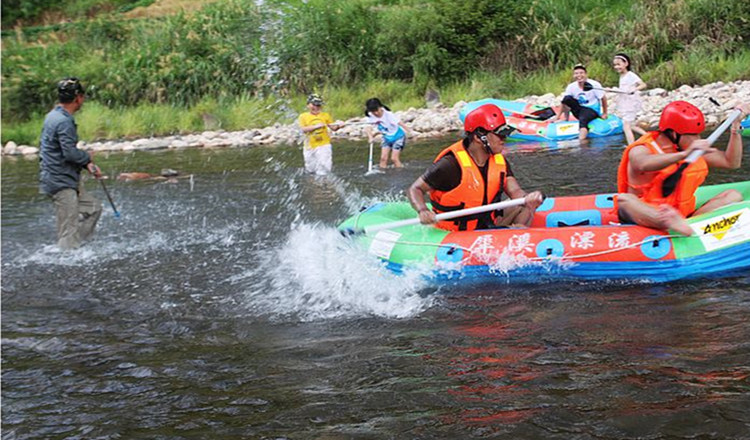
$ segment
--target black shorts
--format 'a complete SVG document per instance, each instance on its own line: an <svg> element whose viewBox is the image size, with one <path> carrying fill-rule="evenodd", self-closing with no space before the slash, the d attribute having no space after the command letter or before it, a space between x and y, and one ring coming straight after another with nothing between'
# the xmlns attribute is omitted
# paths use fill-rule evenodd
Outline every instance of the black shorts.
<svg viewBox="0 0 750 440"><path fill-rule="evenodd" d="M569 107L574 116L578 119L579 123L579 127L583 127L588 128L589 123L594 120L600 117L598 113L591 108L583 106L574 98L570 96L565 96L562 101L562 103Z"/></svg>

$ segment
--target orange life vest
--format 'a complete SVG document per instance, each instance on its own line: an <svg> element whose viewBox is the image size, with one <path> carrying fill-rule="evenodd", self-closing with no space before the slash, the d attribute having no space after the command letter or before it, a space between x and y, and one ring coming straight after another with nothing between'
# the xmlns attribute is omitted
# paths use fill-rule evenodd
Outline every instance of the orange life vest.
<svg viewBox="0 0 750 440"><path fill-rule="evenodd" d="M652 172L650 181L642 185L631 185L628 178L629 160L629 154L631 149L641 145L647 147L651 154L665 154L656 141L661 132L655 131L644 135L635 142L627 147L623 154L618 170L618 193L628 193L633 189L641 200L652 205L667 204L673 206L686 217L693 213L696 208L695 191L704 181L708 174L708 165L703 156L686 167L674 191L669 196L664 197L662 191L663 181L677 170L682 161L668 166L661 170Z"/></svg>
<svg viewBox="0 0 750 440"><path fill-rule="evenodd" d="M487 180L486 183L479 168L464 147L461 141L459 141L439 153L434 162L438 161L447 154L453 153L461 169L461 181L457 187L449 191L432 191L430 197L433 210L437 213L448 212L468 208L482 206L496 201L502 194L507 172L506 162L502 154L495 154L488 159ZM494 222L495 212L476 214L438 222L437 226L443 229L455 231L462 230L473 230L477 228L480 219L484 218L490 222Z"/></svg>

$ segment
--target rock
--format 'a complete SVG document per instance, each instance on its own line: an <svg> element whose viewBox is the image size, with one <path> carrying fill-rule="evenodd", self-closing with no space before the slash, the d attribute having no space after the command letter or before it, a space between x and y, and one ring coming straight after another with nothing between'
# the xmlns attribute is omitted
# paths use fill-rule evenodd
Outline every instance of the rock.
<svg viewBox="0 0 750 440"><path fill-rule="evenodd" d="M169 148L176 149L185 148L190 146L187 141L181 140L175 140L170 143Z"/></svg>
<svg viewBox="0 0 750 440"><path fill-rule="evenodd" d="M663 96L661 97L667 96L668 92L664 89L660 88L656 88L648 90L648 96Z"/></svg>
<svg viewBox="0 0 750 440"><path fill-rule="evenodd" d="M27 146L23 145L25 146L20 146L18 149L21 155L33 155L38 154L39 150L37 147Z"/></svg>
<svg viewBox="0 0 750 440"><path fill-rule="evenodd" d="M9 142L8 141L3 149L3 154L8 155L12 155L16 154L17 146L16 142L10 141Z"/></svg>

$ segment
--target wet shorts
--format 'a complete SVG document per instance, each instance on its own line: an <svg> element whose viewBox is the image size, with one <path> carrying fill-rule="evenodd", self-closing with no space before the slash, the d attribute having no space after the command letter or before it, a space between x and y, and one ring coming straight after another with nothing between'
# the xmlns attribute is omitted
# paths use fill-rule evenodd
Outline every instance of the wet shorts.
<svg viewBox="0 0 750 440"><path fill-rule="evenodd" d="M405 147L406 136L403 136L391 142L388 141L384 138L381 145L382 148L390 148L397 151L402 151Z"/></svg>

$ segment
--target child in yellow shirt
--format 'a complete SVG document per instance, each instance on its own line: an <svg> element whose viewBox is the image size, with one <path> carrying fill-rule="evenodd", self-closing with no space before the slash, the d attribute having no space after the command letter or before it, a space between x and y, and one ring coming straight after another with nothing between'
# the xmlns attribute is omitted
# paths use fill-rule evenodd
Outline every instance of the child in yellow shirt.
<svg viewBox="0 0 750 440"><path fill-rule="evenodd" d="M305 140L303 150L303 154L306 172L312 173L318 175L325 175L331 172L332 164L332 147L330 137L328 133L329 128L334 131L338 130L339 126L335 124L329 113L321 111L324 104L322 97L317 94L312 94L308 96L307 102L308 112L302 113L299 117L299 124L303 133L305 134Z"/></svg>

